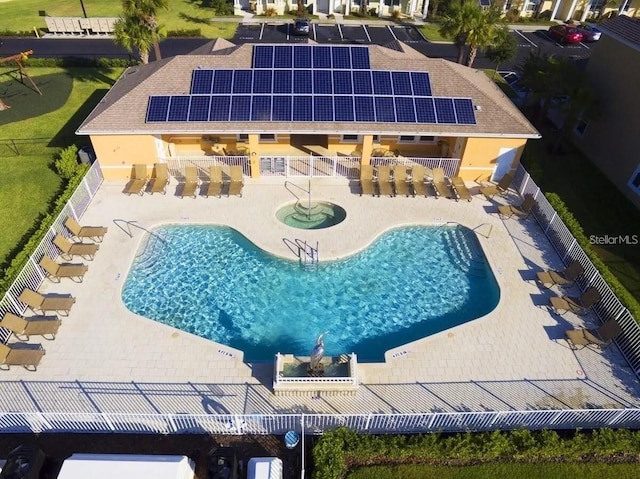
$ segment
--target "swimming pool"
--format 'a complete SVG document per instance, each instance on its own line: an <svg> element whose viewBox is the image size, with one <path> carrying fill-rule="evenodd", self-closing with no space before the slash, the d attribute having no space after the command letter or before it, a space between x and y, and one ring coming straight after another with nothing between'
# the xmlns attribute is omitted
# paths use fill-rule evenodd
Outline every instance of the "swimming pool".
<svg viewBox="0 0 640 479"><path fill-rule="evenodd" d="M233 229L222 226L200 225L167 225L155 229L147 242L143 241L125 282L122 293L124 304L133 312L154 320L244 351L246 361L272 360L276 352L308 356L318 335L326 331L325 346L327 355L356 352L360 361L382 361L387 350L483 316L495 307L499 298L499 289L475 235L465 227L403 227L385 233L365 250L345 259L306 266L267 254Z"/></svg>

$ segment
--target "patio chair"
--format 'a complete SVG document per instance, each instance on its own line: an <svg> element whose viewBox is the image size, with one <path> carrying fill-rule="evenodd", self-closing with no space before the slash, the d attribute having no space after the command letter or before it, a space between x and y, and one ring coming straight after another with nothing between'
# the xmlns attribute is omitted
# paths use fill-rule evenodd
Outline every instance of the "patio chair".
<svg viewBox="0 0 640 479"><path fill-rule="evenodd" d="M483 194L489 201L494 195L499 195L501 196L505 194L513 181L514 177L512 173L507 173L501 178L497 184L493 184L485 186L480 188L480 193Z"/></svg>
<svg viewBox="0 0 640 479"><path fill-rule="evenodd" d="M386 165L381 165L377 167L377 183L380 196L388 196L393 197L394 195L393 186L391 180L391 170L390 166Z"/></svg>
<svg viewBox="0 0 640 479"><path fill-rule="evenodd" d="M587 314L590 310L601 298L599 291L594 287L590 287L579 297L561 296L554 296L550 298L550 302L551 306L555 312L561 315L569 311L579 315Z"/></svg>
<svg viewBox="0 0 640 479"><path fill-rule="evenodd" d="M147 164L133 164L133 170L132 175L130 180L125 187L124 193L128 195L135 194L142 195L147 182Z"/></svg>
<svg viewBox="0 0 640 479"><path fill-rule="evenodd" d="M411 190L407 175L407 170L405 165L395 165L393 170L394 174L394 184L396 195L403 195L407 197L411 195Z"/></svg>
<svg viewBox="0 0 640 479"><path fill-rule="evenodd" d="M218 165L214 166L210 166L209 184L206 193L206 197L212 196L216 196L221 197L222 193L223 184L222 167Z"/></svg>
<svg viewBox="0 0 640 479"><path fill-rule="evenodd" d="M67 316L76 299L70 295L43 295L26 287L17 299L32 309L35 313L42 312L43 315L48 311L64 312Z"/></svg>
<svg viewBox="0 0 640 479"><path fill-rule="evenodd" d="M508 205L499 205L498 210L499 215L506 219L516 216L520 219L526 219L530 214L535 204L535 198L531 195L527 194L524 199L520 206Z"/></svg>
<svg viewBox="0 0 640 479"><path fill-rule="evenodd" d="M69 260L74 256L79 256L92 261L99 248L99 244L75 242L71 242L59 233L54 239L53 243L58 247L61 252L64 259Z"/></svg>
<svg viewBox="0 0 640 479"><path fill-rule="evenodd" d="M472 196L463 179L458 176L455 176L450 179L450 184L455 196L456 201L462 200L466 200L470 202L472 200Z"/></svg>
<svg viewBox="0 0 640 479"><path fill-rule="evenodd" d="M82 282L84 274L88 271L88 266L81 263L65 263L59 264L47 255L44 255L40 261L39 264L49 279L54 282L60 282L61 278L69 278L76 282Z"/></svg>
<svg viewBox="0 0 640 479"><path fill-rule="evenodd" d="M574 261L563 271L557 271L551 270L539 272L537 274L537 279L545 288L549 288L554 285L571 287L578 277L582 274L584 270L580 262Z"/></svg>
<svg viewBox="0 0 640 479"><path fill-rule="evenodd" d="M65 222L65 227L71 232L72 236L81 240L84 238L89 238L97 242L101 242L108 231L108 227L96 226L82 226L73 218L69 216Z"/></svg>
<svg viewBox="0 0 640 479"><path fill-rule="evenodd" d="M359 183L360 181L361 192L360 196L369 195L376 196L376 190L375 185L373 179L373 166L369 164L365 164L360 166L360 176Z"/></svg>
<svg viewBox="0 0 640 479"><path fill-rule="evenodd" d="M154 166L151 179L149 185L149 194L158 193L166 194L166 187L169 182L169 178L168 167L166 163L156 163Z"/></svg>
<svg viewBox="0 0 640 479"><path fill-rule="evenodd" d="M229 196L233 195L242 197L242 193L244 184L243 175L243 169L242 165L234 165L230 167L230 182L229 186L228 195Z"/></svg>
<svg viewBox="0 0 640 479"><path fill-rule="evenodd" d="M621 326L612 318L595 329L588 329L582 328L567 330L565 333L567 341L572 349L581 349L590 345L595 345L601 349L605 347L616 337L622 332ZM577 347L582 346L582 348Z"/></svg>
<svg viewBox="0 0 640 479"><path fill-rule="evenodd" d="M437 197L443 196L447 198L455 198L455 194L454 194L446 180L444 170L441 168L433 168L433 179L432 184Z"/></svg>
<svg viewBox="0 0 640 479"><path fill-rule="evenodd" d="M425 181L427 171L426 167L420 165L416 165L412 167L411 172L412 186L414 191L414 195L427 196L428 192Z"/></svg>
<svg viewBox="0 0 640 479"><path fill-rule="evenodd" d="M185 169L185 182L183 185L181 193L181 198L188 196L196 198L196 191L198 187L199 180L198 179L198 174L197 167L193 166L187 166Z"/></svg>
<svg viewBox="0 0 640 479"><path fill-rule="evenodd" d="M41 344L17 343L12 344L0 344L0 369L7 370L13 365L23 366L26 369L30 371L36 371L39 364L45 352Z"/></svg>
<svg viewBox="0 0 640 479"><path fill-rule="evenodd" d="M55 337L61 324L61 320L56 315L42 315L27 317L18 316L12 313L6 312L0 323L0 327L5 328L13 332L14 336L21 341L28 341L30 336L35 335L43 336L46 339L51 340L55 339Z"/></svg>

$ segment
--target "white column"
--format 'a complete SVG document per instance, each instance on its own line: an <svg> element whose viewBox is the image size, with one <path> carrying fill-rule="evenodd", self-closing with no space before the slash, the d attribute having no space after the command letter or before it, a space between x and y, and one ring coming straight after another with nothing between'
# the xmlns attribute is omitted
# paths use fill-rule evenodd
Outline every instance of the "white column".
<svg viewBox="0 0 640 479"><path fill-rule="evenodd" d="M344 15L350 15L351 13L351 0L346 0L345 9Z"/></svg>
<svg viewBox="0 0 640 479"><path fill-rule="evenodd" d="M591 4L590 0L586 0L580 20L580 22L585 22L587 16L590 11Z"/></svg>
<svg viewBox="0 0 640 479"><path fill-rule="evenodd" d="M384 4L384 0L379 0L378 17L382 17L383 16L382 11L383 13Z"/></svg>
<svg viewBox="0 0 640 479"><path fill-rule="evenodd" d="M329 12L326 13L331 14L335 13L334 12L335 7L334 6L334 0L329 0L328 4Z"/></svg>
<svg viewBox="0 0 640 479"><path fill-rule="evenodd" d="M423 16L423 19L426 19L428 15L429 1L430 0L424 0L423 3L423 8L422 12Z"/></svg>
<svg viewBox="0 0 640 479"><path fill-rule="evenodd" d="M526 14L526 10L528 2L528 0L524 0L520 13L520 16L525 16Z"/></svg>
<svg viewBox="0 0 640 479"><path fill-rule="evenodd" d="M417 5L417 0L411 0L410 5L410 10L409 15L410 13L411 18L414 18L415 12Z"/></svg>
<svg viewBox="0 0 640 479"><path fill-rule="evenodd" d="M561 0L554 0L553 6L552 7L552 11L550 19L551 21L555 20L556 15L561 2Z"/></svg>
<svg viewBox="0 0 640 479"><path fill-rule="evenodd" d="M575 10L576 4L577 4L577 0L573 0L569 11L566 18L565 17L565 21L567 21L571 19Z"/></svg>

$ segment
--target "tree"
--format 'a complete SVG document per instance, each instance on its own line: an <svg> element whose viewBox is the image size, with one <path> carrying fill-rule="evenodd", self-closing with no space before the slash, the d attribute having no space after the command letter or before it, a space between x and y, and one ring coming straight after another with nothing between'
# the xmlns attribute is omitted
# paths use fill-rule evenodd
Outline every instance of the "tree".
<svg viewBox="0 0 640 479"><path fill-rule="evenodd" d="M469 33L478 23L482 13L479 3L474 0L454 0L448 7L443 15L440 31L441 35L452 38L458 50L457 63L462 63L464 58L465 47Z"/></svg>
<svg viewBox="0 0 640 479"><path fill-rule="evenodd" d="M516 56L518 49L518 44L516 39L510 32L507 26L501 26L496 29L496 35L495 40L492 46L488 47L485 55L489 60L495 64L494 77L496 76L499 66L504 63L511 60Z"/></svg>
<svg viewBox="0 0 640 479"><path fill-rule="evenodd" d="M156 59L157 60L161 59L159 44L159 40L165 36L164 30L159 24L156 17L159 9L168 9L168 0L122 0L123 11L125 17L130 17L138 19L142 27L148 29L151 35L153 45Z"/></svg>
<svg viewBox="0 0 640 479"><path fill-rule="evenodd" d="M587 83L584 76L575 76L572 82L568 87L566 94L562 102L552 102L551 108L557 109L563 119L555 141L553 147L553 152L559 151L563 142L568 136L579 120L588 121L597 117L600 109L599 102L595 92Z"/></svg>
<svg viewBox="0 0 640 479"><path fill-rule="evenodd" d="M143 64L149 63L149 52L154 44L154 38L150 30L141 25L137 17L126 16L119 18L114 27L114 39L116 43L131 52L137 50Z"/></svg>
<svg viewBox="0 0 640 479"><path fill-rule="evenodd" d="M300 17L304 17L305 15L305 7L304 0L297 0L297 16Z"/></svg>
<svg viewBox="0 0 640 479"><path fill-rule="evenodd" d="M477 55L478 49L485 49L493 45L497 38L496 31L501 20L501 11L495 8L489 8L481 11L480 14L473 17L472 27L467 33L466 38L466 42L469 46L469 54L467 60L467 66L472 67L474 61Z"/></svg>

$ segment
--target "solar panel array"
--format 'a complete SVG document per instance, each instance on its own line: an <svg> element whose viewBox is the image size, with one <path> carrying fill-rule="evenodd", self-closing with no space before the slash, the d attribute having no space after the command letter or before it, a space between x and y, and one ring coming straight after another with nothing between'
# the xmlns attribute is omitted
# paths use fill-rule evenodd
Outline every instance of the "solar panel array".
<svg viewBox="0 0 640 479"><path fill-rule="evenodd" d="M190 95L153 96L149 98L146 122L217 122L240 121L281 122L296 121L461 124L471 125L476 123L472 99L467 98L433 97L428 72L371 70L368 47L291 45L260 45L254 47L253 69L199 69L193 71Z"/></svg>

